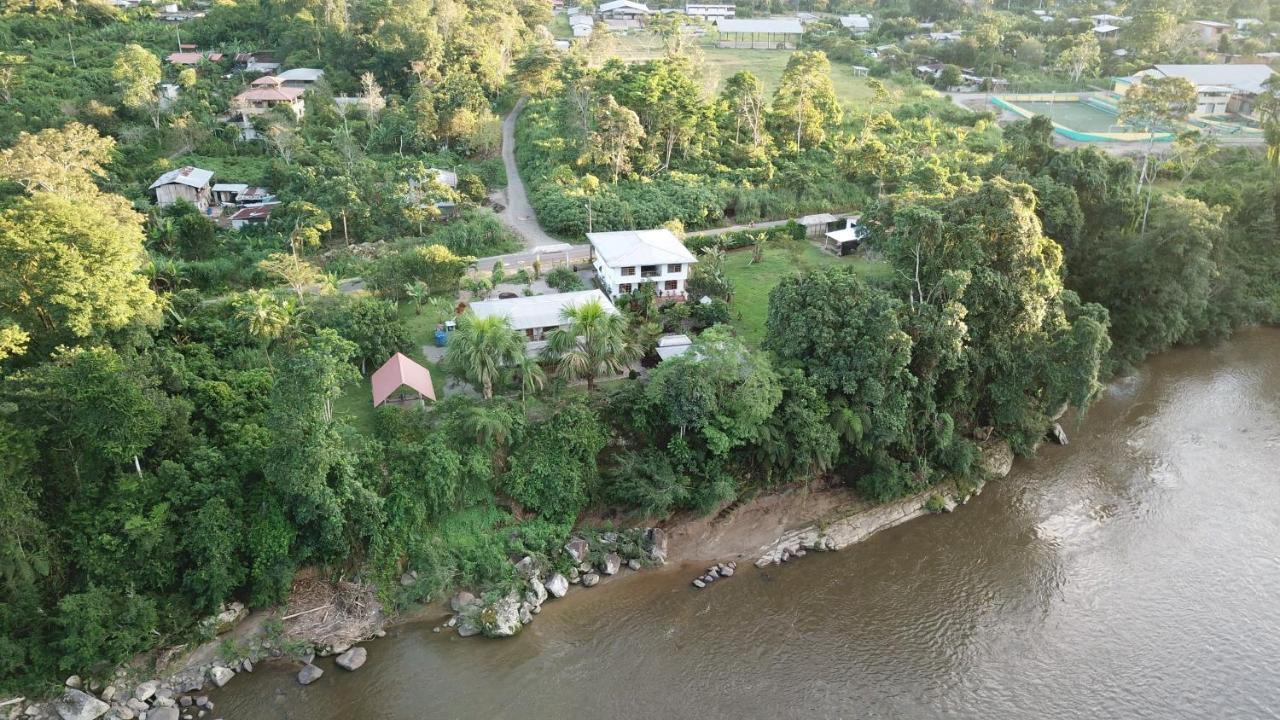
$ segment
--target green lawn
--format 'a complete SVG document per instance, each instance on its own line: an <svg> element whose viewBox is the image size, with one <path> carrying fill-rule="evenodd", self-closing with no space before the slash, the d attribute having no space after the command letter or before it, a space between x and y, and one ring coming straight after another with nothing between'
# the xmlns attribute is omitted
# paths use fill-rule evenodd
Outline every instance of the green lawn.
<svg viewBox="0 0 1280 720"><path fill-rule="evenodd" d="M734 326L745 341L752 345L758 345L764 338L770 291L784 278L796 273L824 265L845 265L853 267L865 277L883 277L890 271L884 263L870 261L858 255L837 257L823 251L808 241L781 245L775 244L766 248L762 262L752 264L752 250L748 248L731 252L727 255L725 263L726 274L734 285L734 297L731 309Z"/></svg>
<svg viewBox="0 0 1280 720"><path fill-rule="evenodd" d="M705 41L699 46L705 60L707 89L717 91L728 78L740 71L748 71L760 78L769 96L777 88L791 51L738 49L714 47L711 41ZM850 65L833 61L831 69L833 85L843 104L847 106L863 104L871 98L872 94L867 85L867 78L855 76ZM646 31L616 38L616 55L629 62L641 61L662 56L663 50L661 40Z"/></svg>
<svg viewBox="0 0 1280 720"><path fill-rule="evenodd" d="M424 365L430 371L437 398L443 398L446 375L440 364L429 362L422 353L422 346L434 343L435 324L425 315L416 315L412 301L399 304L399 309L412 344L412 349L405 354L415 361ZM342 394L334 401L334 415L343 417L354 426L366 434L372 433L375 411L372 405L371 377L365 376L343 388ZM377 366L367 368L370 376Z"/></svg>

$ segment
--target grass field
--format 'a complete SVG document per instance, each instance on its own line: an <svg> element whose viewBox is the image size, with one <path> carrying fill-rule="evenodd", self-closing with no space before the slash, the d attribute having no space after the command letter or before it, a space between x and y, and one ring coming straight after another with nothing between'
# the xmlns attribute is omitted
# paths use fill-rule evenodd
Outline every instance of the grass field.
<svg viewBox="0 0 1280 720"><path fill-rule="evenodd" d="M825 265L849 265L865 277L882 277L889 272L888 267L882 263L870 261L858 255L837 257L823 251L808 241L767 247L761 263L752 264L752 249L737 250L728 254L725 263L725 270L734 287L734 297L731 310L734 326L745 341L752 345L757 345L764 339L770 291L784 278L803 271Z"/></svg>
<svg viewBox="0 0 1280 720"><path fill-rule="evenodd" d="M708 40L698 46L704 58L706 89L713 92L718 91L723 82L738 71L748 71L760 78L768 96L777 88L791 51L738 49L714 47ZM842 102L849 106L863 103L873 96L867 85L867 78L855 76L850 65L832 62L831 71L833 85ZM646 32L634 32L628 35L616 38L616 55L630 63L659 57L664 53L661 39Z"/></svg>
<svg viewBox="0 0 1280 720"><path fill-rule="evenodd" d="M1047 116L1056 123L1070 129L1085 132L1116 132L1125 130L1116 115L1078 101L1050 102L1028 101L1010 101L1033 113Z"/></svg>

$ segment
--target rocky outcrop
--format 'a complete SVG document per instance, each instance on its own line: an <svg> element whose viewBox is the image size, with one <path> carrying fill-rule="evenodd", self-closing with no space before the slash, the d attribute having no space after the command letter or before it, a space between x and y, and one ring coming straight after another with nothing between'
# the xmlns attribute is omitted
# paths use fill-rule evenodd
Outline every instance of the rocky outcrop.
<svg viewBox="0 0 1280 720"><path fill-rule="evenodd" d="M660 563L665 563L668 556L668 538L666 532L660 528L653 527L647 530L645 536L646 544L649 550L650 558L654 561Z"/></svg>
<svg viewBox="0 0 1280 720"><path fill-rule="evenodd" d="M525 594L525 602L534 607L541 606L546 600L548 596L548 591L546 587L540 579L534 577L529 580L528 589Z"/></svg>
<svg viewBox="0 0 1280 720"><path fill-rule="evenodd" d="M335 660L336 665L348 671L355 671L364 665L367 660L367 650L363 647L354 647L339 655Z"/></svg>
<svg viewBox="0 0 1280 720"><path fill-rule="evenodd" d="M867 509L861 509L842 517L826 519L822 522L786 532L775 541L760 548L758 558L755 563L758 567L785 562L791 558L803 556L807 550L835 550L857 543L878 532L926 514L925 504L932 490Z"/></svg>
<svg viewBox="0 0 1280 720"><path fill-rule="evenodd" d="M65 694L54 705L54 709L62 720L95 720L107 713L110 708L108 704L88 693L74 688L68 688Z"/></svg>
<svg viewBox="0 0 1280 720"><path fill-rule="evenodd" d="M297 682L302 685L310 685L320 678L323 674L323 670L315 665L308 663L302 667L297 676Z"/></svg>
<svg viewBox="0 0 1280 720"><path fill-rule="evenodd" d="M564 575L555 572L547 581L545 586L550 595L558 598L562 598L567 594L569 587L569 582Z"/></svg>

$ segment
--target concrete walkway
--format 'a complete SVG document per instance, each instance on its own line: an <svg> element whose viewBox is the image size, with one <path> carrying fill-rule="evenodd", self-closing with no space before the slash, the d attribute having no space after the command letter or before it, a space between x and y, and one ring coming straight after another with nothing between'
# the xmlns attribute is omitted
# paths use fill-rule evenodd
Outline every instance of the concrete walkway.
<svg viewBox="0 0 1280 720"><path fill-rule="evenodd" d="M528 201L524 184L520 176L515 158L515 129L519 115L526 103L526 97L521 97L503 121L502 132L502 147L501 151L508 185L504 192L498 194L504 209L498 216L503 223L522 239L526 248L557 244L561 242L547 234L539 225L535 214Z"/></svg>

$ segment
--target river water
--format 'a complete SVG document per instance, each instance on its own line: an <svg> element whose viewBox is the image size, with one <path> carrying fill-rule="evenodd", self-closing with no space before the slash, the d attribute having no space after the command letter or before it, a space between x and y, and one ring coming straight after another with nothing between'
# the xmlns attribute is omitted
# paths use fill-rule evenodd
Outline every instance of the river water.
<svg viewBox="0 0 1280 720"><path fill-rule="evenodd" d="M306 689L293 682L294 667L264 665L214 697L225 719L618 718L1277 718L1280 706L1280 330L1262 328L1211 349L1185 349L1162 354L1134 376L1113 383L1065 447L1048 447L954 514L918 519L838 553L814 554L785 566L746 570L701 592L688 586L694 567L633 574L548 604L541 616L514 640L488 641L432 632L433 623L405 625L371 645L368 665L351 675L322 660L327 675Z"/></svg>

